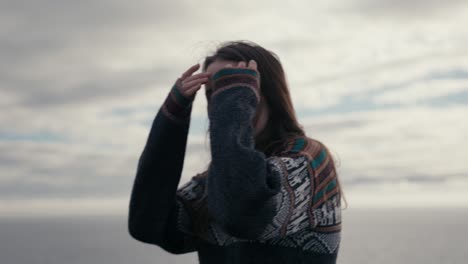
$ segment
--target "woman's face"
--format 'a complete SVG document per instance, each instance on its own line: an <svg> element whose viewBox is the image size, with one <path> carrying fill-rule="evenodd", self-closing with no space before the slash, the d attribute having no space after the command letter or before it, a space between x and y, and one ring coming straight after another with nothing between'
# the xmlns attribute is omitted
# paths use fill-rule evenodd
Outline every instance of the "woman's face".
<svg viewBox="0 0 468 264"><path fill-rule="evenodd" d="M269 115L269 109L266 103L266 101L261 94L261 99L258 105L257 110L255 116L253 120L254 132L254 136L257 136L265 127L267 123ZM237 61L223 60L218 59L207 66L206 72L210 72L213 74L219 70L225 67L225 65L230 64L235 67L238 63ZM207 96L210 97L212 92L211 89L211 80L209 80L205 86Z"/></svg>

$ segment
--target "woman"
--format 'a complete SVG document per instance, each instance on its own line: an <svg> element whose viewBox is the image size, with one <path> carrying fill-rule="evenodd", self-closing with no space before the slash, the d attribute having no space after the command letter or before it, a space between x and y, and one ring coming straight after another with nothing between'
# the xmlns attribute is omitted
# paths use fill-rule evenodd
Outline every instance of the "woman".
<svg viewBox="0 0 468 264"><path fill-rule="evenodd" d="M155 118L144 149L140 157L130 201L128 229L132 237L143 242L157 245L174 255L198 251L199 263L336 263L341 237L341 191L332 156L324 144L305 135L301 125L297 122L282 66L277 55L250 41L225 42L213 55L205 58L201 73L194 74L199 68L198 64L191 67L176 81ZM205 171L197 174L188 182L178 189L184 160L192 106L196 93L204 84L208 107L210 144L212 160Z"/></svg>

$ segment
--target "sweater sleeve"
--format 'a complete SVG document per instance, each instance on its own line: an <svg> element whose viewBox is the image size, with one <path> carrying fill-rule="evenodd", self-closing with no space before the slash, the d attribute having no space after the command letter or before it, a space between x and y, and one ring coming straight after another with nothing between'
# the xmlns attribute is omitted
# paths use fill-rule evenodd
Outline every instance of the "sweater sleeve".
<svg viewBox="0 0 468 264"><path fill-rule="evenodd" d="M277 196L281 189L282 172L281 167L282 160L278 157L267 158L264 153L254 148L253 127L252 120L259 101L259 73L252 69L224 68L215 73L212 78L212 94L209 101L210 137L212 161L210 167L208 181L208 207L218 225L231 235L242 239L258 239L277 213Z"/></svg>
<svg viewBox="0 0 468 264"><path fill-rule="evenodd" d="M299 136L288 142L287 147L277 156L266 157L264 153L255 149L252 121L259 102L259 72L252 69L224 68L214 74L211 81L212 91L209 101L210 137L212 160L207 181L208 195L208 208L216 223L232 236L243 239L256 240L280 239L304 231L312 229L319 231L334 232L340 230L340 217L339 192L334 164L325 146L319 141L311 139L306 136Z"/></svg>
<svg viewBox="0 0 468 264"><path fill-rule="evenodd" d="M179 92L177 84L179 79L169 92L153 121L146 144L139 159L130 199L128 221L128 229L131 236L139 241L157 245L169 252L177 254L196 251L194 238L188 234L180 230L177 216L183 212L182 204L176 193L182 172L189 128L192 103L194 97L190 98L184 96Z"/></svg>

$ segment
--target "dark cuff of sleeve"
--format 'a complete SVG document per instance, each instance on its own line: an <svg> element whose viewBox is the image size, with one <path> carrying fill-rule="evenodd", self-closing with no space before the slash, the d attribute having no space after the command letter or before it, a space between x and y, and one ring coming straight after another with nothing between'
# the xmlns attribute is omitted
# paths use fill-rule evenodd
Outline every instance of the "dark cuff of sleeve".
<svg viewBox="0 0 468 264"><path fill-rule="evenodd" d="M179 77L172 87L163 104L162 107L163 112L171 119L176 122L181 123L187 123L190 119L191 110L194 99L196 94L190 97L183 95L180 91L181 84L181 80Z"/></svg>
<svg viewBox="0 0 468 264"><path fill-rule="evenodd" d="M223 68L215 73L212 78L213 84L213 91L211 97L225 90L231 89L235 87L247 87L252 89L256 96L258 101L260 101L260 81L259 72L253 69L247 68Z"/></svg>

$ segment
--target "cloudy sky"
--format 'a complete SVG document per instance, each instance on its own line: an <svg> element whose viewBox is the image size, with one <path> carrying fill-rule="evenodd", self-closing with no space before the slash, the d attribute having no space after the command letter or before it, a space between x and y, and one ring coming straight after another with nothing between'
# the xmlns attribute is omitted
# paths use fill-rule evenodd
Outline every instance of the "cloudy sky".
<svg viewBox="0 0 468 264"><path fill-rule="evenodd" d="M135 1L99 0L67 1L0 1L0 7L0 215L109 214L126 213L137 164L153 119L176 78L189 67L213 52L218 44L228 40L251 40L276 53L284 66L297 114L308 135L325 143L334 154L349 207L468 207L468 143L466 139L468 131L468 4L462 0L403 0L294 1L255 1L239 0L228 3L220 1ZM193 110L188 146L181 185L203 169L209 161L209 139L206 133L208 123L204 96L197 96Z"/></svg>

